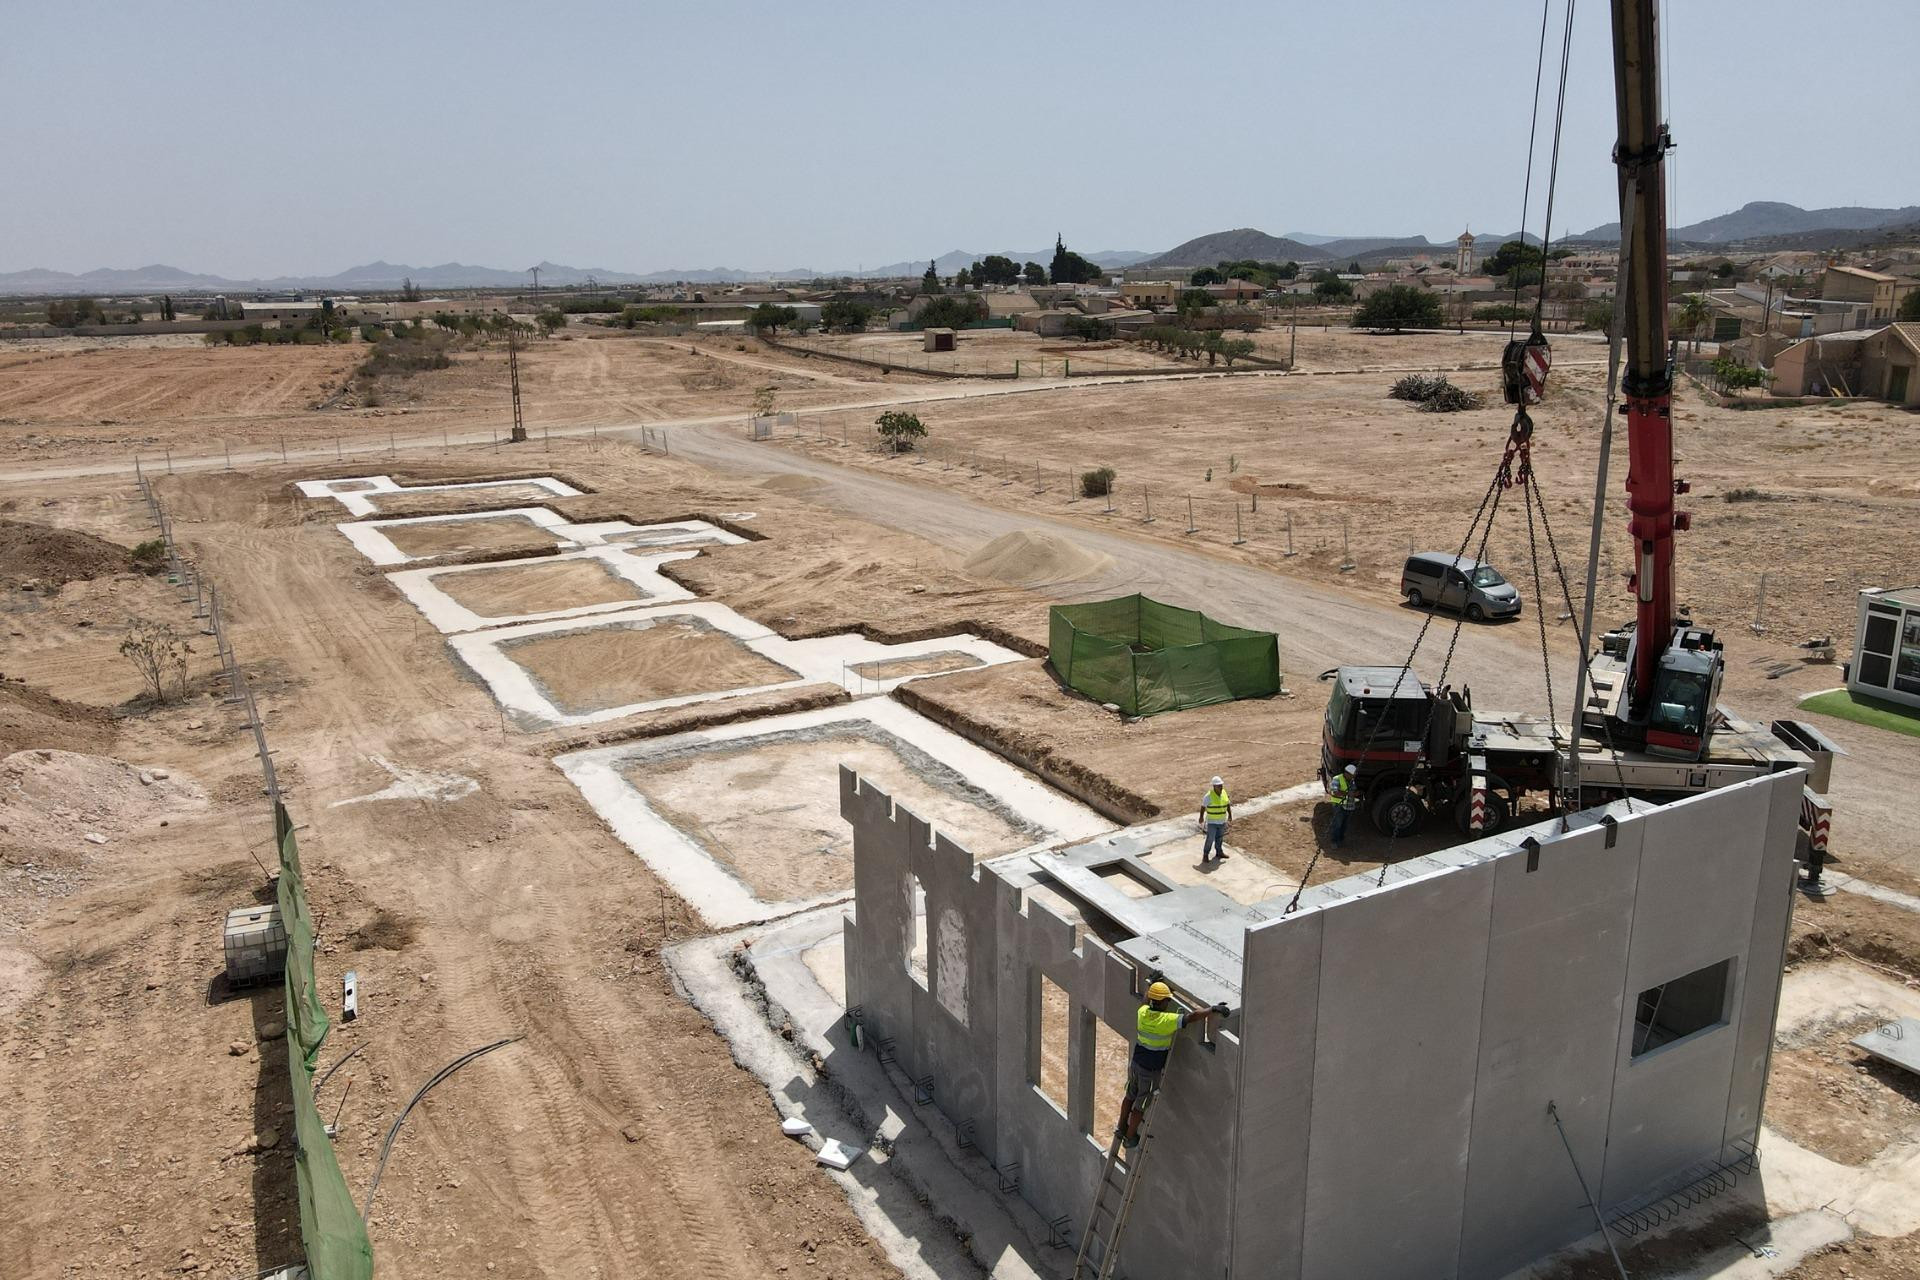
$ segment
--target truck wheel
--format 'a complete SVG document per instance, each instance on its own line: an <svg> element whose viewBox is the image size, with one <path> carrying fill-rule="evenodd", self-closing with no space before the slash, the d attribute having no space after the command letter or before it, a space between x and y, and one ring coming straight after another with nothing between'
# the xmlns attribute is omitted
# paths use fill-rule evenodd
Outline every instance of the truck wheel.
<svg viewBox="0 0 1920 1280"><path fill-rule="evenodd" d="M1510 815L1509 807L1504 796L1491 788L1486 792L1484 824L1482 830L1476 834L1472 829L1472 798L1470 789L1462 794L1454 809L1454 819L1457 830L1464 836L1475 838L1496 833L1504 828Z"/></svg>
<svg viewBox="0 0 1920 1280"><path fill-rule="evenodd" d="M1418 794L1404 787L1392 787L1383 791L1374 801L1371 808L1371 820L1381 834L1393 837L1401 837L1415 833L1422 827L1427 817L1426 806Z"/></svg>

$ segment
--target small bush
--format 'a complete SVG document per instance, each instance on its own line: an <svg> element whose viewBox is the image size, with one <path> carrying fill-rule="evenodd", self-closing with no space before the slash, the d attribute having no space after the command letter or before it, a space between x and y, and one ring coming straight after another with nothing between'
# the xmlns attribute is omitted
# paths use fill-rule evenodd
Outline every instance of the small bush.
<svg viewBox="0 0 1920 1280"><path fill-rule="evenodd" d="M1083 497L1101 497L1110 493L1117 474L1112 467L1102 467L1084 472L1080 475L1080 492Z"/></svg>
<svg viewBox="0 0 1920 1280"><path fill-rule="evenodd" d="M150 574L158 573L165 566L166 552L164 540L155 538L145 541L133 547L130 554L133 565L139 571Z"/></svg>

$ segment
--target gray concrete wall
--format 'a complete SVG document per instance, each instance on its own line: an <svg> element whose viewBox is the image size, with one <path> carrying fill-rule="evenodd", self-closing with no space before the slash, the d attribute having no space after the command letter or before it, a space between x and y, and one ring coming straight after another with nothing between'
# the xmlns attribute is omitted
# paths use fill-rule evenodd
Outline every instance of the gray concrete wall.
<svg viewBox="0 0 1920 1280"><path fill-rule="evenodd" d="M1296 913L1253 924L1243 938L1242 1006L1212 1050L1182 1040L1157 1109L1147 1199L1127 1238L1123 1274L1306 1278L1496 1278L1594 1230L1579 1178L1609 1210L1659 1195L1709 1162L1736 1158L1757 1133L1789 918L1802 771L1794 770L1657 809L1613 805L1611 832L1592 813L1508 834L1398 865L1381 888L1369 876L1315 889ZM1093 1022L1129 1032L1138 998L1130 965L1024 891L1036 872L1018 859L981 867L844 771L842 810L854 825L856 916L847 928L849 996L915 1079L933 1076L935 1104L953 1120L973 1120L982 1151L1004 1170L1017 1165L1021 1194L1044 1215L1084 1226L1107 1134L1090 1135ZM1733 962L1724 1022L1635 1058L1632 1054L1638 994L1720 960ZM1066 991L1073 1009L1065 1112L1034 1087L1035 991L1041 974ZM906 974L913 932L910 873L927 895L931 990ZM942 985L941 967L965 969L964 1018ZM940 941L945 917L965 943ZM1547 1111L1551 1102L1566 1129L1565 1146Z"/></svg>

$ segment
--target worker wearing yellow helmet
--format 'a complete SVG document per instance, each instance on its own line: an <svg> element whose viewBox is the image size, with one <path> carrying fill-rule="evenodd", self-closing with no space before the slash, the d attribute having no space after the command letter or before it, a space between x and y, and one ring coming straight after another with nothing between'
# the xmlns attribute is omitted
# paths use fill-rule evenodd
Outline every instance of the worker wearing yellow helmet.
<svg viewBox="0 0 1920 1280"><path fill-rule="evenodd" d="M1140 1124L1153 1096L1157 1094L1175 1036L1187 1025L1226 1015L1229 1008L1222 1002L1207 1009L1181 1011L1175 1007L1170 986L1156 974L1147 991L1147 1000L1138 1010L1135 1044L1128 1071L1125 1096L1116 1135L1130 1148L1138 1145Z"/></svg>

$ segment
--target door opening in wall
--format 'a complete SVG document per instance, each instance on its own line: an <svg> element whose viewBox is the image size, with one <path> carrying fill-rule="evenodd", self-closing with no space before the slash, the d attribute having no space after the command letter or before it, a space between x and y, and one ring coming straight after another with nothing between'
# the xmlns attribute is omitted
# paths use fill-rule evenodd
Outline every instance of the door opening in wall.
<svg viewBox="0 0 1920 1280"><path fill-rule="evenodd" d="M1733 960L1729 958L1641 992L1636 1005L1632 1055L1633 1059L1727 1024L1732 984Z"/></svg>

